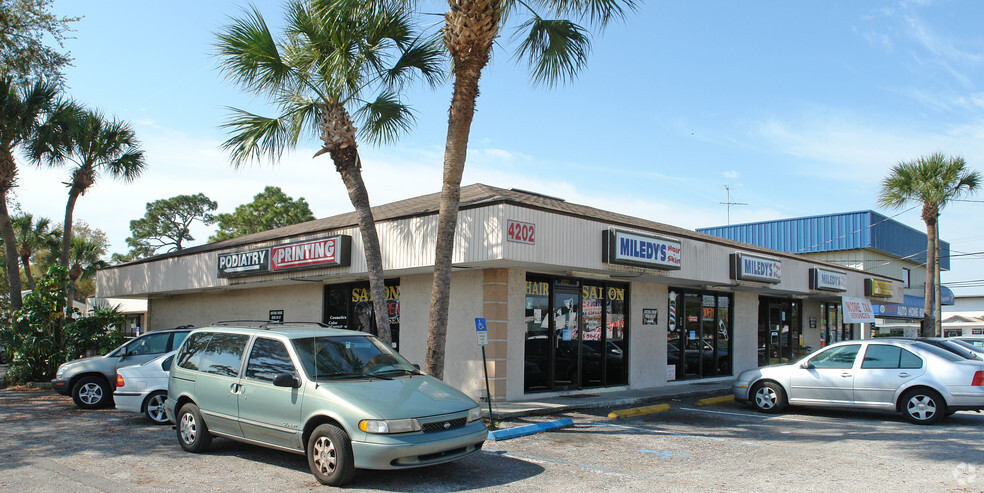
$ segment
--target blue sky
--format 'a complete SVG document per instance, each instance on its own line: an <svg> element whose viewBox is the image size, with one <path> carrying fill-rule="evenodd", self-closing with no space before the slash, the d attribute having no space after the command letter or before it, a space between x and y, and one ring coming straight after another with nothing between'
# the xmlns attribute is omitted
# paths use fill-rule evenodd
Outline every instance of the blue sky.
<svg viewBox="0 0 984 493"><path fill-rule="evenodd" d="M532 85L525 68L513 62L509 32L503 34L490 67L484 72L463 184L479 183L538 191L572 201L689 228L726 224L725 185L730 187L732 200L748 204L731 208L731 223L870 209L879 210L875 198L880 181L895 163L938 151L963 156L973 168L984 171L984 34L980 29L984 3L966 1L779 2L649 1L628 19L594 35L588 70L571 85L546 88ZM77 203L76 216L107 232L114 251L125 251L129 221L142 216L147 202L180 194L206 193L227 213L271 184L296 197L305 196L318 218L352 210L340 180L327 156L312 160L314 141L279 162L234 170L218 145L226 138L219 127L230 105L266 114L264 102L245 95L221 77L213 53L214 34L247 4L239 1L175 2L60 2L55 5L61 15L85 15L67 46L76 62L66 73L71 97L132 123L148 154L148 171L132 185L103 179ZM417 128L396 145L379 148L360 145L371 200L376 205L439 190L450 88L450 82L435 89L418 88L405 95L418 114ZM22 168L18 200L24 210L60 221L64 213L66 171ZM943 211L940 231L955 253L984 251L980 202L958 202ZM959 294L984 294L984 255L953 257L943 282L982 280L977 287L954 290ZM280 23L280 2L262 2L260 9L274 26ZM923 231L917 207L895 218ZM205 241L213 228L197 228L196 244ZM444 12L442 3L423 5L423 12Z"/></svg>

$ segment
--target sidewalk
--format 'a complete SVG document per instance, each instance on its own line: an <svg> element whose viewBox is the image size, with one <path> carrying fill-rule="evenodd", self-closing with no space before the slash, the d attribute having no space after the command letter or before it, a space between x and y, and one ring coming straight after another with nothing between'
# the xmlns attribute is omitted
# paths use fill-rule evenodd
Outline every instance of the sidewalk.
<svg viewBox="0 0 984 493"><path fill-rule="evenodd" d="M681 397L730 395L734 377L721 378L695 381L670 382L666 386L646 389L610 391L603 389L588 389L565 395L538 398L535 394L526 396L524 400L510 401L492 401L492 412L495 419L508 419L526 416L556 414L575 410L604 408L610 410L639 406ZM483 416L488 417L488 402L481 402Z"/></svg>

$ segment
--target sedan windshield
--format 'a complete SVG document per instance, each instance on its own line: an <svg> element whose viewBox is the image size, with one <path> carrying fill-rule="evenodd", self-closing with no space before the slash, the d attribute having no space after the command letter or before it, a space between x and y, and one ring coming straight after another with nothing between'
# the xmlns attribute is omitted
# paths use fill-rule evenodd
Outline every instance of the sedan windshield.
<svg viewBox="0 0 984 493"><path fill-rule="evenodd" d="M401 356L373 337L361 336L326 336L293 340L293 345L301 360L306 374L313 380L372 377L387 378L410 374L422 374Z"/></svg>

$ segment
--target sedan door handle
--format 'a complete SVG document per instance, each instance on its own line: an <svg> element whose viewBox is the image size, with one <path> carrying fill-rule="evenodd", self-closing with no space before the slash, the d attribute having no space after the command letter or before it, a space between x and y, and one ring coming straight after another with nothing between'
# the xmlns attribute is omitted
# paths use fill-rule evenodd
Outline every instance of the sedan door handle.
<svg viewBox="0 0 984 493"><path fill-rule="evenodd" d="M848 372L843 372L841 376L845 378L853 376L852 375L852 374Z"/></svg>
<svg viewBox="0 0 984 493"><path fill-rule="evenodd" d="M904 378L909 376L910 375L906 372L900 372L898 376Z"/></svg>

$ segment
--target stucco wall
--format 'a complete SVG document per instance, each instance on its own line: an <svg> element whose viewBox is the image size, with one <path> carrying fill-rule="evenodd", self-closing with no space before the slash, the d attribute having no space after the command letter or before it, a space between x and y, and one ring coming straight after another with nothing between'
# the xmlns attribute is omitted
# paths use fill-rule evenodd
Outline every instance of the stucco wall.
<svg viewBox="0 0 984 493"><path fill-rule="evenodd" d="M734 353L732 363L734 369L733 376L744 370L758 367L758 324L759 294L752 292L741 291L734 293L733 305L733 347Z"/></svg>
<svg viewBox="0 0 984 493"><path fill-rule="evenodd" d="M667 344L666 340L667 324L668 288L664 285L634 282L630 284L629 297L629 329L628 333L629 345L628 357L629 365L629 383L631 388L646 388L665 385L666 381L665 369ZM658 309L657 325L643 325L642 320L643 309L653 309Z"/></svg>
<svg viewBox="0 0 984 493"><path fill-rule="evenodd" d="M149 311L148 322L154 330L189 324L199 327L223 320L268 320L270 310L284 310L284 320L289 321L321 321L323 314L323 286L319 283L306 283L272 288L242 289L224 292L178 295L149 299Z"/></svg>

